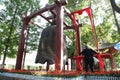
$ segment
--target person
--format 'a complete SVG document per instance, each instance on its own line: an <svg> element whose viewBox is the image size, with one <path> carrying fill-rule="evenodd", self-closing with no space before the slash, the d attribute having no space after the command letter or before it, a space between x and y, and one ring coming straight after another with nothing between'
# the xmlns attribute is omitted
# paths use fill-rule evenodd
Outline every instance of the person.
<svg viewBox="0 0 120 80"><path fill-rule="evenodd" d="M91 72L95 72L93 70L94 62L93 55L98 53L87 46L84 47L86 48L81 51L83 52L80 52L80 56L81 54L84 55L85 68L85 71L88 72L88 65L90 67L91 71Z"/></svg>

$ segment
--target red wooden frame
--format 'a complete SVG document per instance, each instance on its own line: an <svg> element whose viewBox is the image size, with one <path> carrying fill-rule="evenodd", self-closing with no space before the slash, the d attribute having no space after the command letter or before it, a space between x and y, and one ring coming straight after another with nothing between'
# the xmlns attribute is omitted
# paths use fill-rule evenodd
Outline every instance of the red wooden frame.
<svg viewBox="0 0 120 80"><path fill-rule="evenodd" d="M55 44L56 48L55 51L56 55L55 60L55 69L57 70L61 70L61 65L60 65L62 61L61 60L61 54L63 54L63 24L65 25L67 29L75 29L76 33L76 42L77 54L79 55L79 54L81 50L80 45L80 41L79 28L77 26L76 21L75 14L82 14L83 11L86 11L87 12L89 17L90 17L91 24L92 26L92 30L94 34L94 38L96 45L98 51L98 44L95 31L94 26L92 20L91 11L90 13L90 8L83 9L78 11L76 11L72 13L72 18L70 13L69 15L66 10L66 12L70 18L71 19L73 19L74 24L74 28L70 26L67 25L63 20L63 5L64 5L68 2L65 0L55 0L55 4L47 6L43 8L28 16L26 14L25 17L23 19L23 23L22 28L21 35L19 43L18 53L16 63L16 65L15 69L17 70L21 70L22 68L22 61L23 57L24 47L26 36L25 36L26 34L27 26L31 19L38 15L39 15L45 19L49 22L51 23L49 19L51 19L51 17L46 17L41 14L47 11L51 11L51 13L53 13L55 15L56 19L56 45ZM82 65L81 67L80 61L84 58L81 56L77 56L75 58L77 62L79 70L82 70ZM102 58L111 58L110 55L106 54L105 55L101 55ZM57 11L56 12L55 14L53 10ZM112 60L111 60L112 62L114 61Z"/></svg>
<svg viewBox="0 0 120 80"><path fill-rule="evenodd" d="M49 19L42 15L41 14L47 11L51 11L51 13L54 13L54 16L55 14L53 10L55 10L57 14L56 15L57 15L56 18L56 24L57 22L56 27L56 33L57 31L56 38L56 46L55 44L56 48L56 50L55 54L56 52L55 63L56 65L55 66L56 70L60 70L61 58L61 53L63 53L63 39L62 41L63 35L63 20L62 15L63 17L63 12L62 8L63 8L62 6L66 4L67 4L67 0L55 0L55 4L47 6L43 8L28 16L26 14L25 17L23 19L23 23L22 28L21 35L19 43L18 53L16 62L16 66L15 69L17 70L21 70L22 68L22 62L24 51L24 47L26 36L25 37L26 33L24 32L26 32L28 24L32 18L33 18L38 15L40 15L49 22L50 22Z"/></svg>
<svg viewBox="0 0 120 80"><path fill-rule="evenodd" d="M99 50L98 47L98 43L96 34L94 25L92 17L91 8L90 7L76 11L72 13L74 26L76 33L76 50L78 55L73 58L75 59L79 70L82 71L81 61L84 57L83 56L79 56L80 50L81 50L80 47L80 39L79 32L80 34L79 30L79 27L77 26L76 19L75 15L77 14L81 15L84 11L86 11L90 19L91 24L94 38L95 43L97 50ZM99 65L101 69L104 69L104 63L102 59L103 58L110 58L110 60L112 64L111 66L113 70L115 67L114 66L114 62L111 54L110 53L108 54L100 54L102 55L99 54L94 56L97 56L100 62L100 65Z"/></svg>

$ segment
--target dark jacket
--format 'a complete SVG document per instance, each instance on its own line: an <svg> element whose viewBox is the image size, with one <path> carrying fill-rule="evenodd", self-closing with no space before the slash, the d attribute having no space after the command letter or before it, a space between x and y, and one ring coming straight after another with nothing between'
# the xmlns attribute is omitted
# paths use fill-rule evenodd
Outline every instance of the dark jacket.
<svg viewBox="0 0 120 80"><path fill-rule="evenodd" d="M98 53L93 50L89 48L87 48L83 49L83 50L80 54L84 55L84 60L86 61L90 61L94 62L93 59L93 54L97 54Z"/></svg>

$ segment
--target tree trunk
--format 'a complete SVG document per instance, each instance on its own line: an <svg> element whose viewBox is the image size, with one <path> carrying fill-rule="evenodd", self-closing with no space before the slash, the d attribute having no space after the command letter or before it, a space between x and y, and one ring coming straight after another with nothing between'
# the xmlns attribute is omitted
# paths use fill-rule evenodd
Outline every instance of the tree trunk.
<svg viewBox="0 0 120 80"><path fill-rule="evenodd" d="M13 29L13 27L15 16L17 12L17 7L16 7L12 20L9 33L7 40L6 38L6 42L5 49L3 55L3 61L2 63L4 66L6 58L8 49L10 45L9 46L10 42L11 36Z"/></svg>
<svg viewBox="0 0 120 80"><path fill-rule="evenodd" d="M120 35L120 27L117 20L116 16L115 11L119 13L120 13L120 8L116 5L115 0L110 0L111 5L112 7L113 13L115 20L118 32Z"/></svg>
<svg viewBox="0 0 120 80"><path fill-rule="evenodd" d="M120 27L116 17L115 11L113 9L113 13L116 24L119 35L120 33Z"/></svg>

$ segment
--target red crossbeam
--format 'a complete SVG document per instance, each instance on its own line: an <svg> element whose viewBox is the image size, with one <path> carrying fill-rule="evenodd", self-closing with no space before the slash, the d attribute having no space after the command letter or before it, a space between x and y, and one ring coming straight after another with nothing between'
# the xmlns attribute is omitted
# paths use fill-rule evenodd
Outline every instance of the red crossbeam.
<svg viewBox="0 0 120 80"><path fill-rule="evenodd" d="M111 58L111 54L109 53L105 53L107 54L96 54L93 56L97 57L100 63L100 68L103 69L104 67L104 63L102 59L103 58ZM82 71L81 60L85 59L83 58L85 57L81 55L79 56L74 56L73 59L75 59L79 70ZM100 56L100 57L99 58L99 56Z"/></svg>

